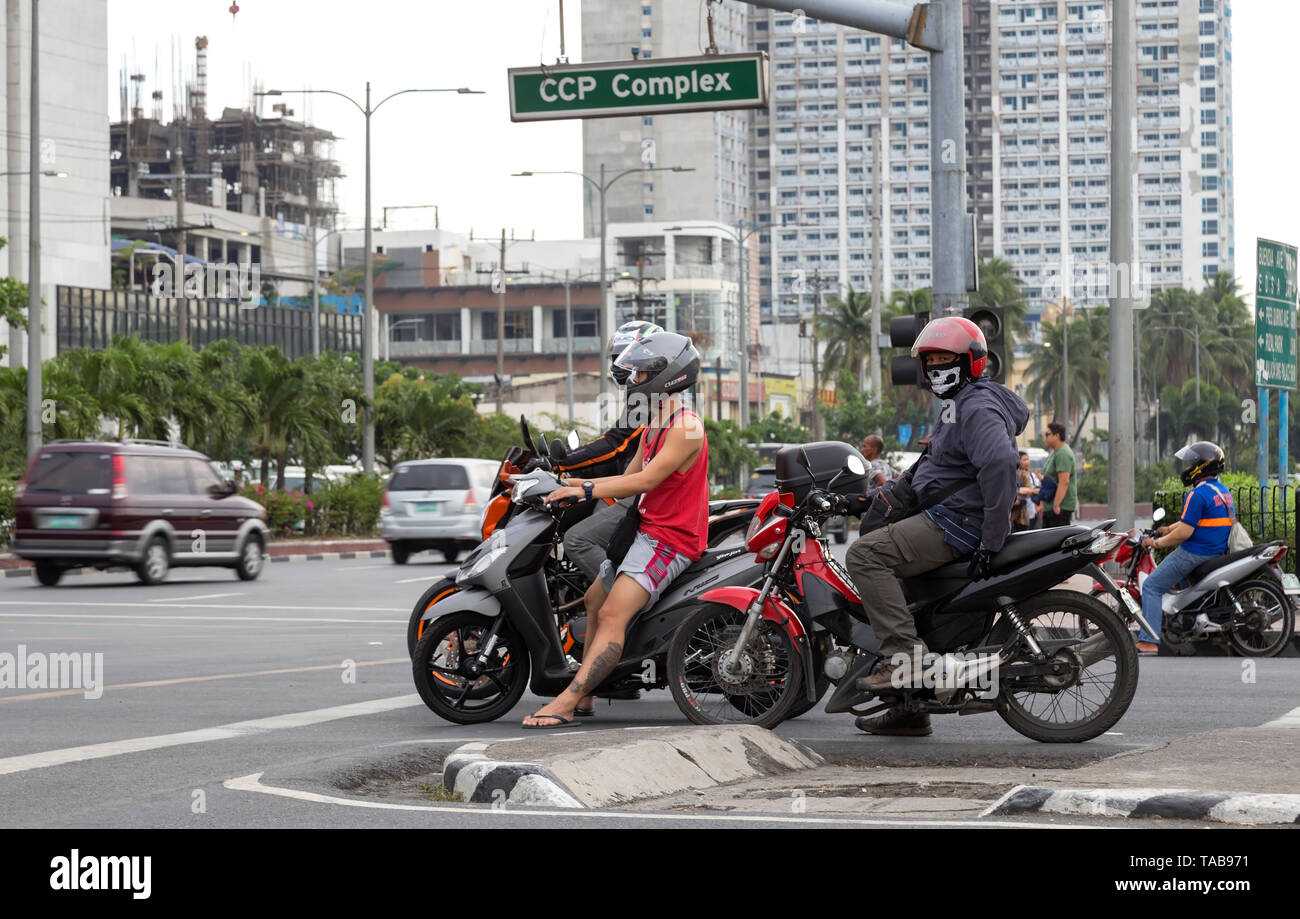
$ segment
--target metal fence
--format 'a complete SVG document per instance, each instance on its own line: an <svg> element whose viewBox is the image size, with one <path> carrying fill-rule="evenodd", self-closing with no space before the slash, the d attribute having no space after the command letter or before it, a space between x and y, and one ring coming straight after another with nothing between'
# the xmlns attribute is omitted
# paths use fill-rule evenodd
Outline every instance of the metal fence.
<svg viewBox="0 0 1300 919"><path fill-rule="evenodd" d="M165 344L184 340L196 349L218 340L232 338L243 345L278 345L290 359L312 353L312 312L275 305L241 310L237 301L184 298L157 298L138 292L57 286L57 337L59 350L78 348L101 350L109 346L116 335L132 336ZM323 310L319 314L321 351L361 351L361 317Z"/></svg>
<svg viewBox="0 0 1300 919"><path fill-rule="evenodd" d="M1300 508L1300 492L1293 486L1271 485L1263 488L1256 486L1242 486L1231 489L1237 521L1248 531L1256 543L1278 540L1290 548L1282 564L1286 571L1296 573L1297 535L1297 515ZM1190 489L1174 492L1157 491L1154 496L1152 508L1164 507L1166 511L1166 525L1177 522Z"/></svg>

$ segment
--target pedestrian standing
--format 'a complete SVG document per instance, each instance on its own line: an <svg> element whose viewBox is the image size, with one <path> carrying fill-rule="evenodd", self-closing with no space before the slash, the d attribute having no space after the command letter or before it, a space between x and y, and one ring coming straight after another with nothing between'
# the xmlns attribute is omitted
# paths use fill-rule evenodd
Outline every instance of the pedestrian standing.
<svg viewBox="0 0 1300 919"><path fill-rule="evenodd" d="M1040 479L1029 467L1029 456L1023 449L1019 454L1019 466L1017 472L1017 497L1011 513L1012 532L1020 532L1032 528L1038 512L1033 499L1040 487Z"/></svg>
<svg viewBox="0 0 1300 919"><path fill-rule="evenodd" d="M1044 441L1053 452L1044 468L1044 488L1051 495L1044 493L1041 508L1044 528L1069 525L1078 507L1077 496L1077 468L1075 455L1066 440L1066 428L1061 422L1050 422Z"/></svg>

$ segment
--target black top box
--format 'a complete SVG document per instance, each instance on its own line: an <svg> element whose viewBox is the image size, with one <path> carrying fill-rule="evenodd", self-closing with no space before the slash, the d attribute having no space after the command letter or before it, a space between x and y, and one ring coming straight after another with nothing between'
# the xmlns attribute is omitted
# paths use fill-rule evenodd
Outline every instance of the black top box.
<svg viewBox="0 0 1300 919"><path fill-rule="evenodd" d="M825 441L784 447L775 456L775 484L779 491L792 493L797 503L803 501L813 485L824 490L836 475L840 474L850 456L857 456L865 467L869 466L858 450L846 443L835 441ZM839 494L852 495L863 494L868 486L867 476L845 473L835 485L834 491ZM813 474L812 478L797 459L801 450L805 453L810 468Z"/></svg>

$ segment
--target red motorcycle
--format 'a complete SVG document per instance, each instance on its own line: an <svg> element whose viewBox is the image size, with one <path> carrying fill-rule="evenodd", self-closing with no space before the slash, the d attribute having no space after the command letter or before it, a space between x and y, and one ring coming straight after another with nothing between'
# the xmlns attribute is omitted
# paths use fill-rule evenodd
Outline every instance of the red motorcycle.
<svg viewBox="0 0 1300 919"><path fill-rule="evenodd" d="M963 559L903 582L917 629L929 652L914 669L925 673L917 683L872 693L859 682L884 663L903 663L884 656L848 572L832 557L821 527L826 520L845 509L847 495L865 492L865 464L859 452L842 443L827 442L783 449L776 457L778 493L765 497L748 529L745 546L770 565L760 588L733 586L703 592L693 613L680 624L667 654L668 684L681 711L696 724L749 722L772 728L798 708L814 706L829 682L837 685L824 710L865 715L896 706L908 712L970 714L995 711L1018 732L1043 742L1079 742L1108 731L1128 709L1137 685L1137 655L1123 620L1104 604L1080 591L1052 589L1075 573L1088 573L1117 594L1120 590L1097 565L1125 537L1107 532L1113 520L1096 527L1078 525L1014 533L994 559L990 577L971 582Z"/></svg>
<svg viewBox="0 0 1300 919"><path fill-rule="evenodd" d="M1127 534L1111 555L1101 560L1101 565L1111 565L1123 575L1112 582L1120 589L1116 591L1095 579L1090 595L1116 610L1134 630L1139 625L1146 629L1147 634L1155 635L1141 613L1141 588L1147 576L1154 572L1156 565L1152 552L1141 545L1145 537L1157 535L1156 527L1166 514L1163 508L1157 508L1152 528Z"/></svg>

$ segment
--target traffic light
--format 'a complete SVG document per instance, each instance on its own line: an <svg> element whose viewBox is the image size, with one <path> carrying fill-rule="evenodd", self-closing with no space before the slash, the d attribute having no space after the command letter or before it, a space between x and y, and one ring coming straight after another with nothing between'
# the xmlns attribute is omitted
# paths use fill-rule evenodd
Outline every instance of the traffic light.
<svg viewBox="0 0 1300 919"><path fill-rule="evenodd" d="M963 312L964 317L975 323L983 332L988 348L988 355L983 379L1005 384L1007 368L1007 347L1005 331L1005 311L999 307L972 307Z"/></svg>
<svg viewBox="0 0 1300 919"><path fill-rule="evenodd" d="M911 348L923 328L930 321L930 313L926 311L911 315L892 318L890 322L889 334L891 347L900 348ZM918 359L907 354L893 357L891 361L890 373L891 381L894 385L921 385L921 365Z"/></svg>

